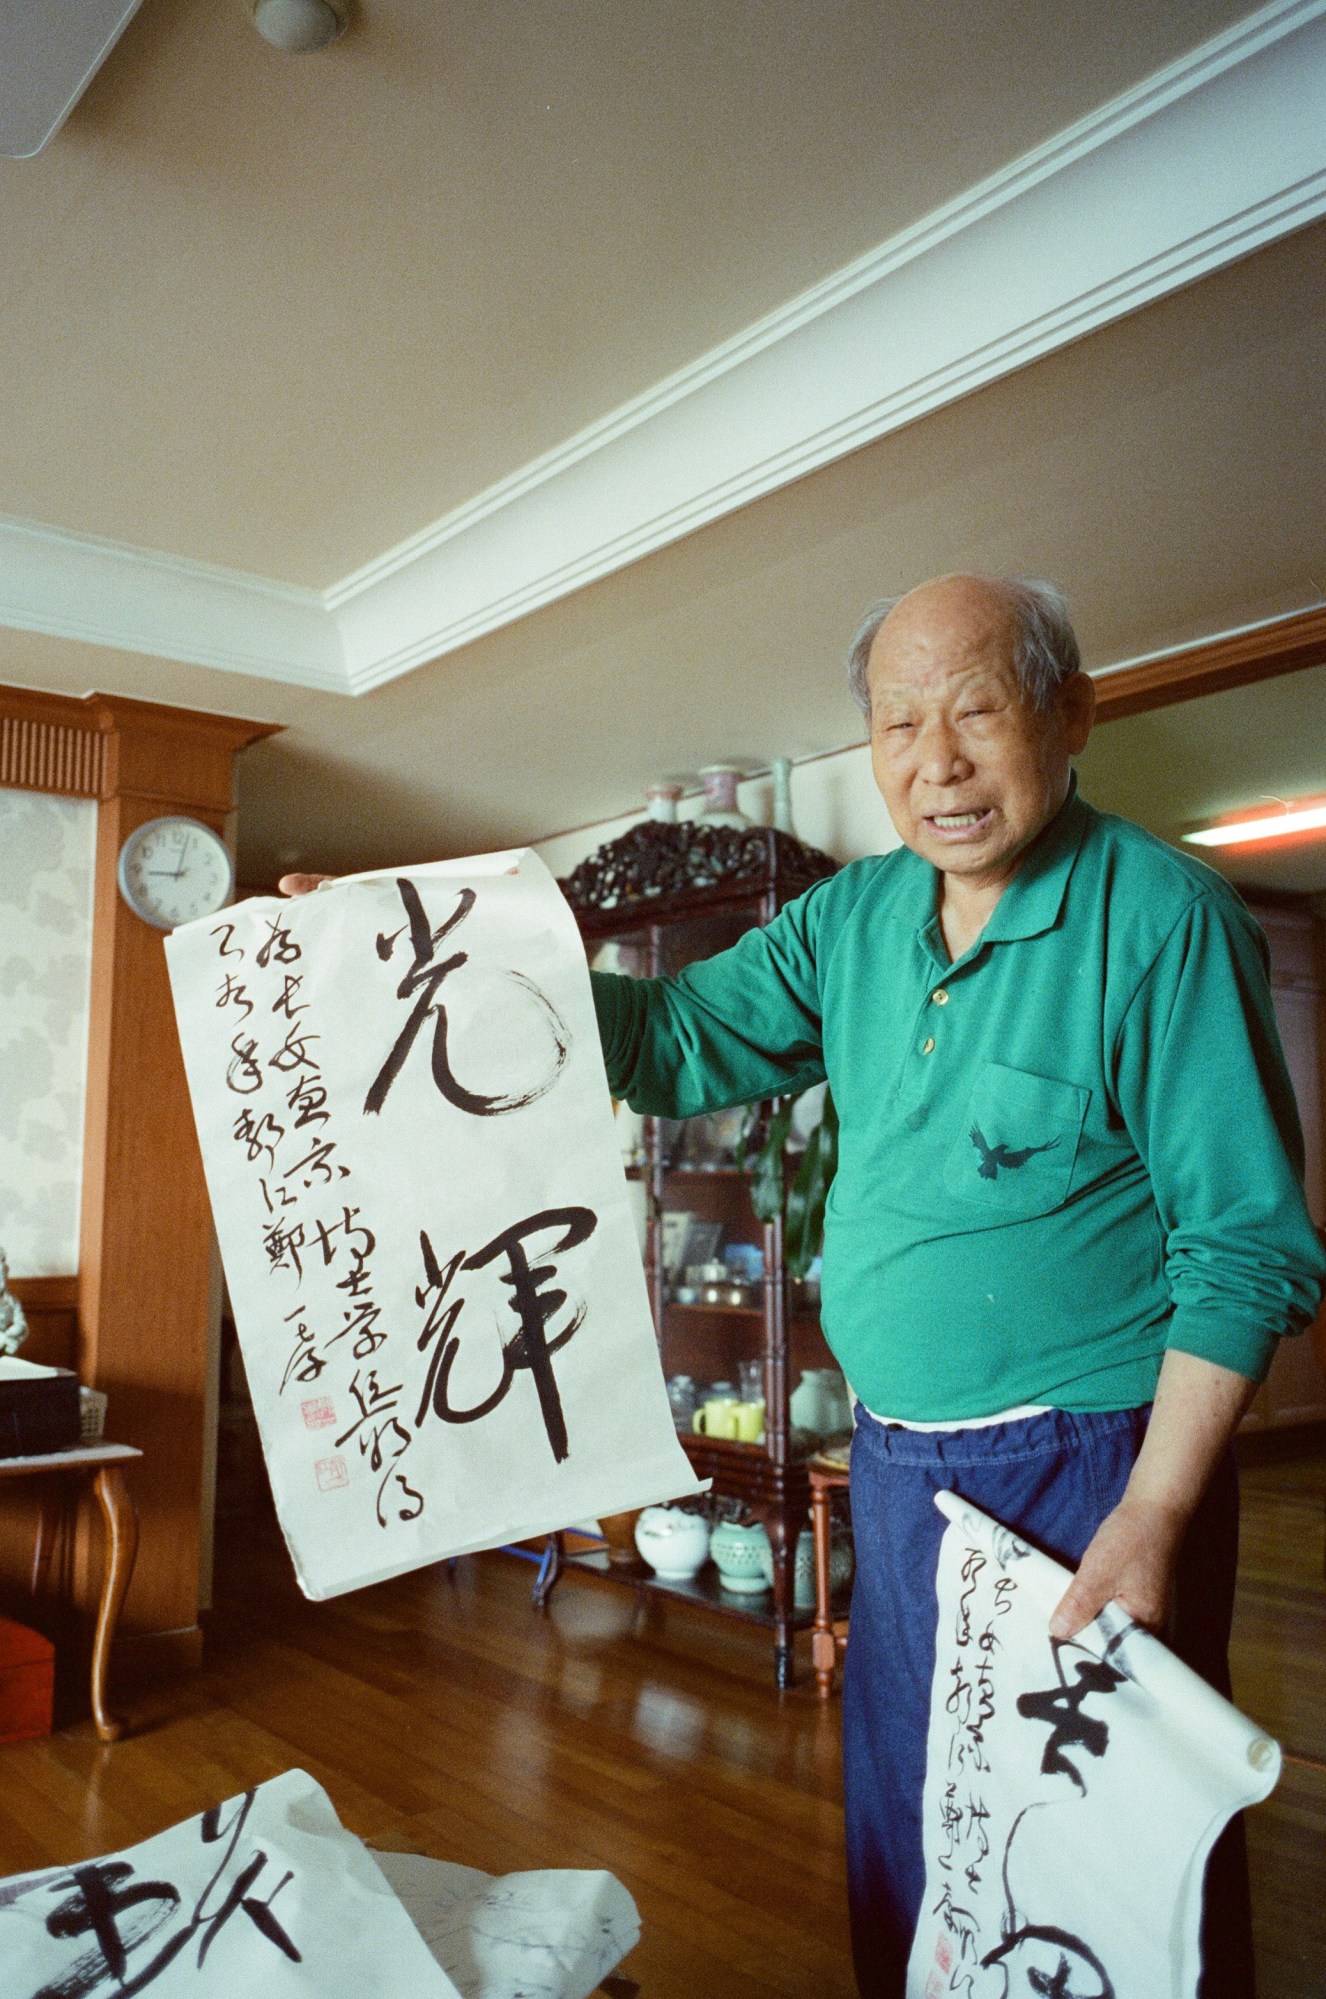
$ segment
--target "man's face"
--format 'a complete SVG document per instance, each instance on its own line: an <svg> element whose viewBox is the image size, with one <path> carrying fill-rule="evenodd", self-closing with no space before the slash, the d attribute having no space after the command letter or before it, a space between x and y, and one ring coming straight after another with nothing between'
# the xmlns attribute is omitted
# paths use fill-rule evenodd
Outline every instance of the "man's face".
<svg viewBox="0 0 1326 1999"><path fill-rule="evenodd" d="M1058 810L1068 790L1070 758L1082 748L1089 733L1092 696L1084 675L1061 689L1053 711L1042 715L1024 699L1014 665L1015 626L1010 605L998 587L974 578L954 577L923 586L902 600L881 626L868 660L874 776L902 841L938 869L974 888L1001 887L1012 879L1027 848Z"/></svg>

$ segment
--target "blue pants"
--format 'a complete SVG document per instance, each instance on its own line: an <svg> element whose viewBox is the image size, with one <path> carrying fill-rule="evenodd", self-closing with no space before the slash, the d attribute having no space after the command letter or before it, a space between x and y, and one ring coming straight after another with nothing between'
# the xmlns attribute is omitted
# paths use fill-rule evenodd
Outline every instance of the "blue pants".
<svg viewBox="0 0 1326 1999"><path fill-rule="evenodd" d="M1145 1434L1148 1410L1095 1414L1047 1413L986 1429L923 1433L888 1427L859 1410L851 1457L851 1503L857 1566L844 1675L843 1722L848 1881L857 1980L863 1999L900 1999L925 1879L921 1832L927 1732L937 1624L936 1572L945 1519L932 1503L935 1491L950 1488L1064 1563L1075 1568L1098 1526L1119 1501ZM1222 1693L1229 1695L1227 1653L1237 1556L1239 1494L1231 1456L1216 1474L1184 1542L1169 1643L1182 1658ZM1234 1820L1213 1850L1207 1871L1201 1999L1253 1999L1251 1924L1242 1820Z"/></svg>

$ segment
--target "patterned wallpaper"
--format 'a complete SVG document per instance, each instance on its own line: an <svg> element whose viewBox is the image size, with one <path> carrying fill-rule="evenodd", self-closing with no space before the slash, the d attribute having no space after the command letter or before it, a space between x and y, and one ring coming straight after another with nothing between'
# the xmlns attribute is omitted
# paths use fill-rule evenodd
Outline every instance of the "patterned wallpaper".
<svg viewBox="0 0 1326 1999"><path fill-rule="evenodd" d="M93 801L0 788L0 1239L14 1276L71 1275L77 1270L97 806Z"/></svg>

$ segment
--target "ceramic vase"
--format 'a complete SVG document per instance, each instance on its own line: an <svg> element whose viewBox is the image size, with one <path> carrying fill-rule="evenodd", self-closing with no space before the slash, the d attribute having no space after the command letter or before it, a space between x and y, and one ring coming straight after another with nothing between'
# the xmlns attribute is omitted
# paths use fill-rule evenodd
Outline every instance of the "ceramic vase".
<svg viewBox="0 0 1326 1999"><path fill-rule="evenodd" d="M790 780L792 766L790 757L779 757L772 760L771 771L773 782L773 811L772 822L776 830L794 836L791 801Z"/></svg>
<svg viewBox="0 0 1326 1999"><path fill-rule="evenodd" d="M796 1548L794 1567L794 1606L801 1610L813 1608L815 1603L815 1562L813 1533L808 1527L799 1536ZM830 1583L831 1593L846 1584L853 1572L854 1558L849 1533L835 1522L832 1534L830 1558ZM773 1585L773 1551L766 1537L762 1560L768 1584Z"/></svg>
<svg viewBox="0 0 1326 1999"><path fill-rule="evenodd" d="M635 1528L642 1509L636 1509L615 1515L602 1517L599 1521L599 1529L607 1546L610 1566L634 1568L638 1560L635 1538Z"/></svg>
<svg viewBox="0 0 1326 1999"><path fill-rule="evenodd" d="M705 768L699 773L704 785L705 803L698 817L702 823L745 830L753 823L738 809L736 795L738 782L744 774L739 767L728 764L717 764Z"/></svg>
<svg viewBox="0 0 1326 1999"><path fill-rule="evenodd" d="M664 824L677 824L678 806L683 790L682 784L674 781L666 780L647 785L645 793L647 818L652 822Z"/></svg>
<svg viewBox="0 0 1326 1999"><path fill-rule="evenodd" d="M770 1588L772 1573L768 1536L762 1524L742 1525L728 1521L715 1526L710 1541L710 1552L718 1569L723 1588L743 1594L761 1593Z"/></svg>
<svg viewBox="0 0 1326 1999"><path fill-rule="evenodd" d="M845 1379L838 1368L803 1369L797 1387L789 1398L790 1421L798 1428L818 1438L836 1435L851 1428L851 1406Z"/></svg>

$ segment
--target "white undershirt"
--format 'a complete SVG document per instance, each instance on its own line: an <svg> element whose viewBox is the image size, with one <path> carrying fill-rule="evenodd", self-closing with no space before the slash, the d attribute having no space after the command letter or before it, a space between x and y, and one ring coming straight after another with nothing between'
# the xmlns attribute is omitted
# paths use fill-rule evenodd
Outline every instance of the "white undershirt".
<svg viewBox="0 0 1326 1999"><path fill-rule="evenodd" d="M957 1419L939 1422L921 1422L893 1417L882 1416L870 1409L865 1412L878 1422L911 1431L929 1433L944 1431L981 1429L999 1424L1023 1420L1048 1411L1047 1405L1023 1405L1002 1412L981 1417Z"/></svg>

